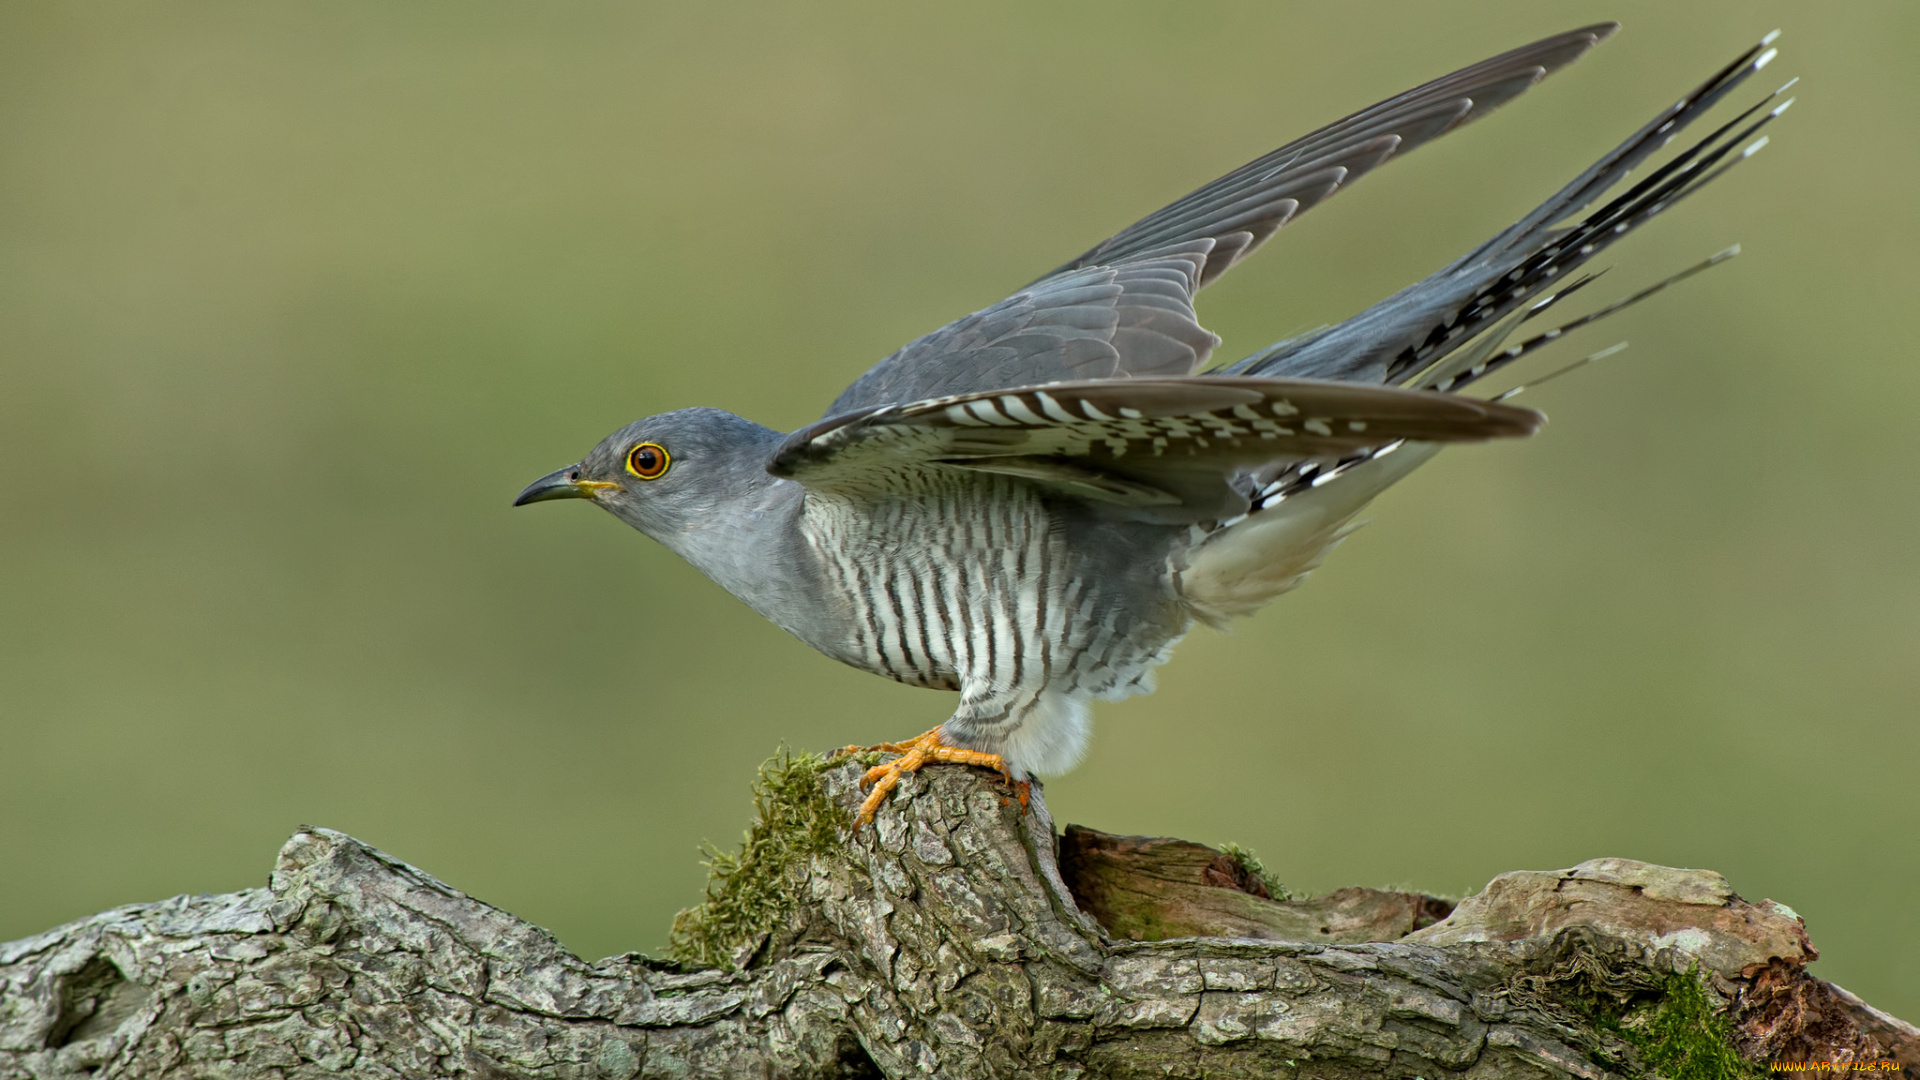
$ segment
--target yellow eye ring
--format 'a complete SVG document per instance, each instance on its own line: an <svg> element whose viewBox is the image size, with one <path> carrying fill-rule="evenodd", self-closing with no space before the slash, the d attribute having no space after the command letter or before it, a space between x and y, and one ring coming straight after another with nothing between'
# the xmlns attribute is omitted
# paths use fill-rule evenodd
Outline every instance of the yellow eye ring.
<svg viewBox="0 0 1920 1080"><path fill-rule="evenodd" d="M639 479L649 481L660 478L669 470L672 460L670 455L664 447L656 443L647 442L635 445L626 457L626 470Z"/></svg>

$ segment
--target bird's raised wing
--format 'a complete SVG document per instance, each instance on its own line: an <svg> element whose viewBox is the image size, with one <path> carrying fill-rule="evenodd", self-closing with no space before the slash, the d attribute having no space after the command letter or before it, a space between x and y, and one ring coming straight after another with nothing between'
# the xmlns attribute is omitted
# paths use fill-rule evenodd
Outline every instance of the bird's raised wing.
<svg viewBox="0 0 1920 1080"><path fill-rule="evenodd" d="M953 470L1015 476L1059 495L1108 506L1128 517L1163 522L1215 520L1246 512L1256 481L1308 462L1336 463L1399 442L1451 443L1531 434L1544 420L1537 412L1455 395L1319 381L1202 376L1061 383L944 397L876 408L819 422L792 434L769 460L768 471L818 490L863 497L924 491L931 475Z"/></svg>
<svg viewBox="0 0 1920 1080"><path fill-rule="evenodd" d="M1207 360L1219 339L1196 321L1191 298L1215 242L1205 239L1178 244L1119 266L1095 266L1058 274L995 305L965 317L900 349L845 390L825 415L832 417L879 405L975 390L1058 381L1150 375L1187 375Z"/></svg>
<svg viewBox="0 0 1920 1080"><path fill-rule="evenodd" d="M1389 159L1478 118L1572 61L1618 28L1607 22L1560 34L1470 66L1363 110L1294 141L1214 181L1148 216L1007 299L911 343L876 365L842 393L826 415L958 392L988 390L1068 379L1189 374L1205 361L1217 339L1198 324L1191 297L1294 217Z"/></svg>
<svg viewBox="0 0 1920 1080"><path fill-rule="evenodd" d="M1221 242L1198 284L1205 286L1295 216L1384 162L1484 115L1527 90L1549 74L1576 59L1620 28L1610 21L1555 35L1459 70L1343 118L1239 168L1150 215L1057 269L1055 275L1085 266L1111 264L1168 244L1211 237ZM1234 247L1226 238L1238 235L1246 237Z"/></svg>

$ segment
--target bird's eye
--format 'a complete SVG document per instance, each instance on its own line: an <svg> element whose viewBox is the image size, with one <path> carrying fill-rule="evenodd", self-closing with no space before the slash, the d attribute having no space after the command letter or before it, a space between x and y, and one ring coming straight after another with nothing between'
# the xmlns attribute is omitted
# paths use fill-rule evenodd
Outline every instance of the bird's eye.
<svg viewBox="0 0 1920 1080"><path fill-rule="evenodd" d="M628 454L626 464L628 471L641 480L656 480L667 472L671 463L671 458L666 449L658 444L649 442L636 445Z"/></svg>

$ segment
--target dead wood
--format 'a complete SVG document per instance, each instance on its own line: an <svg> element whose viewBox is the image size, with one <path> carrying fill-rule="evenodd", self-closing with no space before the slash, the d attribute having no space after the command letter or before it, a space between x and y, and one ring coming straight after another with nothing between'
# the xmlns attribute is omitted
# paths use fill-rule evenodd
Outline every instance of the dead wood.
<svg viewBox="0 0 1920 1080"><path fill-rule="evenodd" d="M859 766L799 761L762 794L767 826L678 932L682 948L726 949L726 963L698 970L631 954L588 964L543 931L335 831L303 828L284 846L266 888L121 907L0 948L0 1077L718 1077L941 1076L1576 1077L1740 1074L1770 1060L1897 1061L1920 1068L1920 1032L1803 971L1814 953L1800 918L1778 904L1741 900L1717 874L1602 858L1565 871L1507 873L1450 911L1433 897L1355 889L1312 900L1265 898L1245 862L1196 845L1069 830L1063 852L1039 791L1025 814L991 775L945 766L911 777L872 828L846 834Z"/></svg>

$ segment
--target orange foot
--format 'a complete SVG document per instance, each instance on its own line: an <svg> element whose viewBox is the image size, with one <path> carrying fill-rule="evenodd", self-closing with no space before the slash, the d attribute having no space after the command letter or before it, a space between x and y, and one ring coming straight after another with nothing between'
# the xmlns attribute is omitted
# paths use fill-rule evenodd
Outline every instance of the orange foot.
<svg viewBox="0 0 1920 1080"><path fill-rule="evenodd" d="M856 818L856 824L871 824L878 809L898 783L903 774L915 772L930 762L947 762L980 766L994 769L1014 783L1008 767L1000 755L954 747L942 741L939 727L903 743L884 743L869 747L847 746L841 753L879 751L903 755L872 768L862 777L861 786L872 785L873 789L862 803ZM1023 807L1027 804L1028 784L1016 781Z"/></svg>

